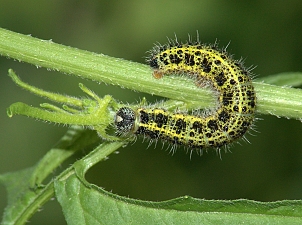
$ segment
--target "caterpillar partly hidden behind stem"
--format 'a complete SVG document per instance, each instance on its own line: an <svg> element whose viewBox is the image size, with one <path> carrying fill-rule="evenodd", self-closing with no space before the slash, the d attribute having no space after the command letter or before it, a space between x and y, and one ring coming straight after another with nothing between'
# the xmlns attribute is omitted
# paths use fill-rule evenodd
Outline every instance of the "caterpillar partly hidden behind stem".
<svg viewBox="0 0 302 225"><path fill-rule="evenodd" d="M197 36L197 41L192 42L189 37L189 41L184 43L170 40L168 44L164 45L157 45L149 52L151 53L147 61L154 71L152 75L156 78L160 78L165 74L171 74L186 75L194 79L198 87L210 87L217 97L217 105L214 109L208 110L198 115L189 115L188 113L176 112L170 112L164 109L158 108L144 107L133 109L129 107L122 107L117 111L115 119L116 128L119 135L143 135L153 139L160 139L168 142L172 144L172 149L179 145L187 146L192 149L201 150L210 147L220 148L240 139L253 124L256 104L256 96L251 79L250 71L243 66L242 60L234 60L226 51L226 49L218 50L216 43L212 45L201 44Z"/></svg>

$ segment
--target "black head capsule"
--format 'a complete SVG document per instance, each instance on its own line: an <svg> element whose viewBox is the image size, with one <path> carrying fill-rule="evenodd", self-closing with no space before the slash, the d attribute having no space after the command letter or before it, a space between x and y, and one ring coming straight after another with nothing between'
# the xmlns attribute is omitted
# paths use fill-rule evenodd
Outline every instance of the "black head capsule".
<svg viewBox="0 0 302 225"><path fill-rule="evenodd" d="M133 131L134 130L135 120L136 118L134 110L128 107L121 107L117 112L115 116L115 124L118 136L119 135L126 135Z"/></svg>
<svg viewBox="0 0 302 225"><path fill-rule="evenodd" d="M157 57L153 57L155 58L152 58L149 62L150 67L154 69L155 69L159 68L158 61Z"/></svg>

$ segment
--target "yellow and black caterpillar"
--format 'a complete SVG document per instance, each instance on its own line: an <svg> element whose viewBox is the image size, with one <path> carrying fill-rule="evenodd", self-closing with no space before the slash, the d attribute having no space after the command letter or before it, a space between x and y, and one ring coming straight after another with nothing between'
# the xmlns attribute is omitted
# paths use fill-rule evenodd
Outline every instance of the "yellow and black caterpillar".
<svg viewBox="0 0 302 225"><path fill-rule="evenodd" d="M153 76L160 79L164 74L174 74L187 75L195 80L197 86L202 87L207 86L217 93L217 107L206 113L198 115L189 115L188 113L170 112L164 109L145 107L134 109L127 107L120 108L116 114L115 122L118 134L123 135L133 134L137 135L141 134L152 139L159 139L167 141L175 146L182 145L199 150L210 147L220 147L236 141L244 135L254 122L254 118L256 103L256 96L249 72L249 70L245 68L240 60L235 60L224 50L218 50L216 44L208 45L202 44L198 41L192 42L181 43L177 41L171 41L166 45L157 45L151 50L151 54L147 61L154 71Z"/></svg>

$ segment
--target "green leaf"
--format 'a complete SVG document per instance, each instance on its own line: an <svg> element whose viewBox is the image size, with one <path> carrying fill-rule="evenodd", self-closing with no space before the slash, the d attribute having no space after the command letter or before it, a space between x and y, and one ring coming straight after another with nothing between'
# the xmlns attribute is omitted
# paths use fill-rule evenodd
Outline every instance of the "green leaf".
<svg viewBox="0 0 302 225"><path fill-rule="evenodd" d="M171 200L160 202L142 201L119 196L108 192L94 185L87 182L84 177L87 170L119 146L122 143L105 143L77 162L54 181L54 186L57 199L61 205L68 224L163 224L239 224L243 223L248 224L298 224L302 223L302 201L300 200L271 202L265 203L248 200L236 200L232 201L220 200L205 200L193 198L187 196Z"/></svg>
<svg viewBox="0 0 302 225"><path fill-rule="evenodd" d="M19 171L0 175L0 182L5 185L8 193L8 203L3 216L2 224L23 224L46 202L54 195L53 183L49 183L48 185L43 185L42 182L48 175L52 174L54 169L58 167L64 161L78 151L93 143L97 142L99 138L95 132L90 130L84 130L80 127L72 127L62 138L59 143L44 156L35 166Z"/></svg>
<svg viewBox="0 0 302 225"><path fill-rule="evenodd" d="M302 224L302 201L285 201L264 203L247 200L224 201L220 200L203 200L190 197L187 196L163 202L153 202L136 200L118 196L85 182L84 178L73 174L66 179L55 182L56 197L61 205L68 224L85 224L89 225L98 224L244 224Z"/></svg>
<svg viewBox="0 0 302 225"><path fill-rule="evenodd" d="M255 81L260 82L264 82L264 83L276 85L281 86L297 87L302 85L302 73L300 72L286 72L282 73L259 78L255 79Z"/></svg>
<svg viewBox="0 0 302 225"><path fill-rule="evenodd" d="M196 199L189 197L185 197L163 202L150 202L135 200L118 196L107 192L87 182L84 178L85 172L92 166L123 145L123 142L105 143L66 170L46 186L42 184L43 180L59 165L76 151L99 140L96 133L91 131L74 131L74 134L67 135L61 140L60 144L53 149L34 167L14 173L10 173L0 176L0 181L6 185L9 197L2 224L24 224L38 208L52 197L55 191L57 197L63 209L67 222L71 224L100 224L104 223L121 224L140 224L145 223L150 224L199 224L203 223L222 224L237 224L241 223L254 224L301 224L301 201L283 201L271 203L263 203L246 200L224 201L213 201ZM5 30L0 28L0 54L29 63L100 82L104 82L185 102L193 108L209 107L214 102L212 94L209 90L196 87L191 80L183 77L167 76L157 81L151 76L152 71L148 66L64 46ZM256 111L260 113L302 119L302 90L271 85L261 82L254 82L258 102ZM30 90L49 99L66 104L61 109L49 104L42 104L43 108L52 111L51 115L24 104L13 105L8 115L12 115L20 109L29 113L49 116L68 112L73 113L78 111L68 107L66 102L71 102L73 106L81 107L85 101L44 92L36 88ZM286 80L286 74L266 81L268 82L283 85L300 85L301 75L297 74ZM91 111L85 111L85 106L83 112L91 115L89 122L95 122L94 116L99 117ZM86 93L97 101L94 94L82 86ZM23 88L28 89L33 88L23 83ZM111 122L105 121L106 125Z"/></svg>

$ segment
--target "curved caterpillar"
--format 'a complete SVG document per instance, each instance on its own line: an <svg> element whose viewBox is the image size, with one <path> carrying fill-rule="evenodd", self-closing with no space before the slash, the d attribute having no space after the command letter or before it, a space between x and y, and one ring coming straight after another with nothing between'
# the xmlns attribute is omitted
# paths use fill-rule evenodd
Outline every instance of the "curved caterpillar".
<svg viewBox="0 0 302 225"><path fill-rule="evenodd" d="M225 50L218 50L216 44L212 45L201 44L198 39L196 42L189 41L184 43L169 40L169 43L165 45L157 45L151 50L151 54L147 61L154 71L152 75L156 78L160 78L165 74L172 74L187 75L196 80L196 85L200 87L209 86L217 95L218 107L200 115L188 115L187 113L175 112L170 112L164 109L143 107L135 109L124 107L120 108L116 114L115 121L117 133L122 135L133 134L137 135L142 134L156 140L161 139L170 142L173 146L182 145L196 149L200 149L211 147L215 147L219 148L235 141L242 137L253 124L256 104L256 95L252 83L249 70L245 68L240 60L234 60Z"/></svg>

